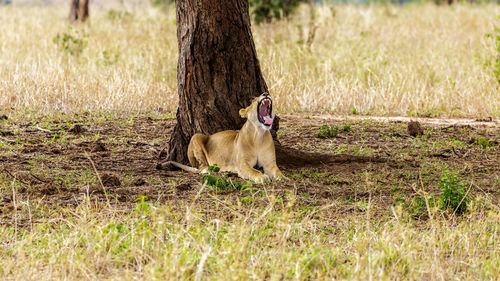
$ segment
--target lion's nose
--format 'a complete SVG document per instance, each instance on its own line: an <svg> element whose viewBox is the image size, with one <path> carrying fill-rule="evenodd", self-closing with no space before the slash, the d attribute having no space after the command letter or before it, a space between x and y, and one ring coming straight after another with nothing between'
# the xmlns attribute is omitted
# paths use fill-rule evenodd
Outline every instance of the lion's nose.
<svg viewBox="0 0 500 281"><path fill-rule="evenodd" d="M264 97L269 97L270 96L269 93L266 92L262 94Z"/></svg>

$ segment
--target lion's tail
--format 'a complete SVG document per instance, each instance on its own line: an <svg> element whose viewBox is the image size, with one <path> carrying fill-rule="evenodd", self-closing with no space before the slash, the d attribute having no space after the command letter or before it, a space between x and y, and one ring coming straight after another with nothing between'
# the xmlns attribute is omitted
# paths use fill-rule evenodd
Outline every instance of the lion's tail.
<svg viewBox="0 0 500 281"><path fill-rule="evenodd" d="M169 169L168 166L173 166L188 172L196 173L200 173L199 169L188 166L174 161L165 161L167 162L159 163L156 165L156 169L161 170L165 169Z"/></svg>

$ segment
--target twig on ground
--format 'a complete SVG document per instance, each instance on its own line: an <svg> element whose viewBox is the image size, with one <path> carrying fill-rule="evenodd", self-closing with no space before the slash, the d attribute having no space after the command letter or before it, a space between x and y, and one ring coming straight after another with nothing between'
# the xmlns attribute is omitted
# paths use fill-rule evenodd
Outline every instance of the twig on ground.
<svg viewBox="0 0 500 281"><path fill-rule="evenodd" d="M460 153L461 154L457 153L457 152L453 146L452 145L452 150L455 155L459 157L463 157L464 156Z"/></svg>
<svg viewBox="0 0 500 281"><path fill-rule="evenodd" d="M44 180L42 179L35 175L34 175L32 171L30 171L30 176L31 176L35 179L39 181L44 183L48 183L52 181Z"/></svg>
<svg viewBox="0 0 500 281"><path fill-rule="evenodd" d="M4 167L2 170L3 171L5 171L11 178L15 180L19 180L22 183L27 185L28 183L24 181L24 180L20 178L15 175L12 174L8 169Z"/></svg>
<svg viewBox="0 0 500 281"><path fill-rule="evenodd" d="M454 216L456 212L461 205L465 198L466 198L472 187L473 183L471 183L466 193L461 200L455 209L453 213Z"/></svg>
<svg viewBox="0 0 500 281"><path fill-rule="evenodd" d="M14 210L14 215L15 233L15 234L17 238L18 228L18 218L17 207L16 192L16 188L14 184L12 184L12 199Z"/></svg>
<svg viewBox="0 0 500 281"><path fill-rule="evenodd" d="M96 175L101 186L103 190L105 197L107 201L108 207L112 206L110 204L110 203L105 186L104 186L101 178L96 168L95 164L87 152L85 151L84 153L87 158L90 162Z"/></svg>
<svg viewBox="0 0 500 281"><path fill-rule="evenodd" d="M33 126L34 128L40 131L48 133L54 133L50 130L41 128L42 127L37 126Z"/></svg>

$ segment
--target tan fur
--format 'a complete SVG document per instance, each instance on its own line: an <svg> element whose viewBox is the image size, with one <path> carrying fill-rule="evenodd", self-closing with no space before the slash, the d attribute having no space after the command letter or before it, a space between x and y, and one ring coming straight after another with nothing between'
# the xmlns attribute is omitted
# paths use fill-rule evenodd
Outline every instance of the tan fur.
<svg viewBox="0 0 500 281"><path fill-rule="evenodd" d="M255 98L250 106L240 110L240 116L248 119L240 130L230 130L219 132L209 136L201 134L195 134L191 139L188 149L188 157L191 165L204 173L210 165L216 164L220 167L221 171L228 171L237 173L240 177L257 182L262 182L268 179L280 179L284 177L276 163L274 142L269 131L270 126L266 126L259 122L257 114L257 109L259 101L264 98L264 94L259 97ZM252 167L257 166L263 167L264 173ZM274 119L274 112L272 116Z"/></svg>

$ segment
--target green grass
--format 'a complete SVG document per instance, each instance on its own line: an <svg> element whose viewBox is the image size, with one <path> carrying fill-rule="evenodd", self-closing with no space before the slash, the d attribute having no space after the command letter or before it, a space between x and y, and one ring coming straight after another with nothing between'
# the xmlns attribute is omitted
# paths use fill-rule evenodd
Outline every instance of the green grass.
<svg viewBox="0 0 500 281"><path fill-rule="evenodd" d="M370 220L370 202L365 203L366 212L354 222L351 218L339 217L333 221L323 221L325 207L295 210L293 195L289 195L287 205L280 203L273 197L264 197L268 205L263 208L252 208L234 201L221 199L219 206L209 206L215 214L208 216L190 204L178 209L149 202L143 197L139 198L134 212L126 213L106 205L95 204L87 198L75 209L59 208L48 218L36 223L27 221L26 227L0 226L0 276L12 278L35 278L39 280L70 279L200 279L236 280L241 279L301 280L308 279L437 279L498 279L500 275L500 260L498 253L499 208L492 205L490 211L473 210L474 215L466 216L460 221L444 219L437 216L423 225L416 225L398 205L381 220ZM32 202L19 202L19 213L31 208L31 212L48 213ZM223 219L229 212L234 219Z"/></svg>
<svg viewBox="0 0 500 281"><path fill-rule="evenodd" d="M462 181L457 175L448 171L444 171L444 173L441 179L439 186L442 192L440 196L440 209L449 209L450 211L459 215L467 211L467 207L471 200L467 190Z"/></svg>
<svg viewBox="0 0 500 281"><path fill-rule="evenodd" d="M240 190L252 186L252 182L246 182L242 183L226 178L226 176L222 175L215 176L210 174L204 174L201 179L201 183L213 188L220 190ZM221 169L215 164L208 167L208 172L213 173L218 173Z"/></svg>
<svg viewBox="0 0 500 281"><path fill-rule="evenodd" d="M339 128L336 126L331 126L327 124L321 126L315 136L319 138L334 138L338 136L338 134Z"/></svg>

